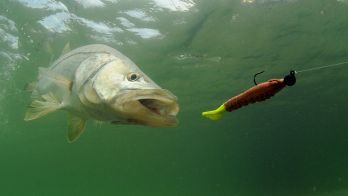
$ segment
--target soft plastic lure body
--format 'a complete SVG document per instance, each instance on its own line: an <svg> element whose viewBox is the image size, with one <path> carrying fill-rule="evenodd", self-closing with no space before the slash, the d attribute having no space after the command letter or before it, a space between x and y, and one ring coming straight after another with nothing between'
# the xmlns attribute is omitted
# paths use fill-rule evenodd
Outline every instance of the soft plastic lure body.
<svg viewBox="0 0 348 196"><path fill-rule="evenodd" d="M237 109L242 107L251 103L260 102L270 98L280 91L286 86L291 86L295 84L296 80L295 75L295 71L291 71L290 74L281 79L272 79L254 86L240 94L231 98L225 102L219 107L215 110L203 112L202 115L212 120L217 120L221 118L222 114L226 111L230 112Z"/></svg>

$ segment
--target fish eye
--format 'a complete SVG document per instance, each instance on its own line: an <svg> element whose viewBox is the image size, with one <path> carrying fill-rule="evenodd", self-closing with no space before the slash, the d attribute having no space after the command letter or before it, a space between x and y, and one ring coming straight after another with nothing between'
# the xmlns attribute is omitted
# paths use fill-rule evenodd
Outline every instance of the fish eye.
<svg viewBox="0 0 348 196"><path fill-rule="evenodd" d="M129 75L128 73L127 79L132 82L135 81L137 81L140 77L140 75L136 73L130 73Z"/></svg>

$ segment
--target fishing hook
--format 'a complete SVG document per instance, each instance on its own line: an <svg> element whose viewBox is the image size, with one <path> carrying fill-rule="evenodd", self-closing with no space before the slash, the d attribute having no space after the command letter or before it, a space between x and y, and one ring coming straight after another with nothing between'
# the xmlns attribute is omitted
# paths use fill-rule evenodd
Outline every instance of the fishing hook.
<svg viewBox="0 0 348 196"><path fill-rule="evenodd" d="M254 75L254 84L257 85L256 80L256 76L263 73L265 71L260 71L262 72L259 72L255 74Z"/></svg>

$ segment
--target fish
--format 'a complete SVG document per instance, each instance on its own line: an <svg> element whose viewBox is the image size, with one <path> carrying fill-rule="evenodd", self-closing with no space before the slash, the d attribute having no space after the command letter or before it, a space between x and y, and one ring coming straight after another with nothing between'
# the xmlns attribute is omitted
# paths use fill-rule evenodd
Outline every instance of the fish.
<svg viewBox="0 0 348 196"><path fill-rule="evenodd" d="M134 62L117 50L106 45L100 44L93 44L80 47L70 51L65 48L63 54L47 68L43 67L39 67L37 80L27 85L31 94L31 102L28 106L24 119L26 121L30 121L41 117L56 111L66 111L68 114L68 126L67 139L70 143L76 141L84 131L88 120L93 120L112 123L113 124L122 124L141 125L155 127L173 127L178 124L177 115L179 111L178 98L168 90L162 88L144 73Z"/></svg>

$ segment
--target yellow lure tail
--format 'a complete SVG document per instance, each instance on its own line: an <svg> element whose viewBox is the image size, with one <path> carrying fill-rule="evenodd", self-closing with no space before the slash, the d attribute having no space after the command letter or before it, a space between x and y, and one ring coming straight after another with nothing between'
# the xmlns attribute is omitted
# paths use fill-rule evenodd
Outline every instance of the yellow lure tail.
<svg viewBox="0 0 348 196"><path fill-rule="evenodd" d="M218 120L222 117L223 113L227 110L226 109L224 105L223 103L221 106L214 110L203 112L202 111L202 116L206 117L212 120Z"/></svg>

